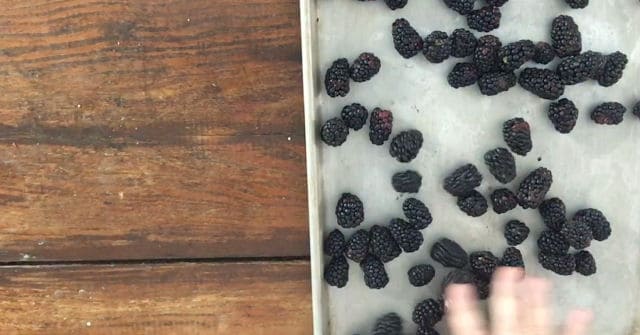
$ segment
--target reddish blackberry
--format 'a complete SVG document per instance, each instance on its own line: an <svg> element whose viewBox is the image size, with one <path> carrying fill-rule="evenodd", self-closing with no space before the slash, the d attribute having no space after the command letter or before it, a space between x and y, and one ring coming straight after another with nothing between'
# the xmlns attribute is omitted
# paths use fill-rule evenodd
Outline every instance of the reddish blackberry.
<svg viewBox="0 0 640 335"><path fill-rule="evenodd" d="M408 0L385 0L386 5L392 10L394 10L399 9L405 7L408 2Z"/></svg>
<svg viewBox="0 0 640 335"><path fill-rule="evenodd" d="M508 149L500 147L489 151L485 153L484 158L485 163L489 169L490 173L500 182L504 184L511 182L516 176L516 166L515 159Z"/></svg>
<svg viewBox="0 0 640 335"><path fill-rule="evenodd" d="M556 56L555 51L549 43L545 42L538 42L535 46L535 53L532 59L535 62L541 64L547 64L551 62Z"/></svg>
<svg viewBox="0 0 640 335"><path fill-rule="evenodd" d="M498 28L500 26L501 14L499 7L486 6L476 10L471 11L467 16L467 22L469 27L477 31L484 32L488 32Z"/></svg>
<svg viewBox="0 0 640 335"><path fill-rule="evenodd" d="M582 51L582 45L581 34L578 26L574 21L572 17L565 15L560 15L553 20L551 30L551 35L552 45L555 50L557 55L562 58L577 55Z"/></svg>
<svg viewBox="0 0 640 335"><path fill-rule="evenodd" d="M442 302L434 299L426 299L416 305L412 315L413 322L423 327L432 327L441 320L444 314L444 310Z"/></svg>
<svg viewBox="0 0 640 335"><path fill-rule="evenodd" d="M427 228L432 222L432 218L431 214L429 210L425 204L419 200L414 198L407 198L403 203L403 211L408 220L413 226L413 228L420 230Z"/></svg>
<svg viewBox="0 0 640 335"><path fill-rule="evenodd" d="M423 50L424 41L420 35L410 24L406 19L402 18L396 20L392 25L392 34L394 46L395 48L401 56L408 59L416 55Z"/></svg>
<svg viewBox="0 0 640 335"><path fill-rule="evenodd" d="M548 230L542 232L537 240L537 244L540 251L549 254L559 255L566 254L568 251L570 246L563 236L564 235L554 231Z"/></svg>
<svg viewBox="0 0 640 335"><path fill-rule="evenodd" d="M370 252L384 263L388 262L394 259L400 255L402 251L401 250L388 227L374 225L370 230Z"/></svg>
<svg viewBox="0 0 640 335"><path fill-rule="evenodd" d="M608 87L613 85L619 81L622 78L624 70L628 62L628 59L626 55L620 52L616 52L606 57L606 61L603 69L600 75L596 78L601 86Z"/></svg>
<svg viewBox="0 0 640 335"><path fill-rule="evenodd" d="M559 232L565 224L567 220L566 217L566 208L564 203L561 199L557 198L552 198L543 201L539 207L539 211L542 217L545 224L549 229Z"/></svg>
<svg viewBox="0 0 640 335"><path fill-rule="evenodd" d="M341 112L341 116L346 125L350 128L356 130L360 130L366 123L368 116L368 112L366 108L361 105L357 103L353 103L344 107Z"/></svg>
<svg viewBox="0 0 640 335"><path fill-rule="evenodd" d="M497 72L498 68L498 53L502 46L501 40L497 37L492 35L484 35L478 39L477 46L473 54L473 62L481 73ZM514 86L515 84L515 78L514 80Z"/></svg>
<svg viewBox="0 0 640 335"><path fill-rule="evenodd" d="M340 58L333 62L334 63L330 66L325 75L325 86L327 94L331 97L345 96L349 93L350 89L349 74L349 61L345 58Z"/></svg>
<svg viewBox="0 0 640 335"><path fill-rule="evenodd" d="M590 246L593 239L593 234L590 227L588 223L583 221L571 221L563 226L561 233L569 244L572 247L579 250L584 249Z"/></svg>
<svg viewBox="0 0 640 335"><path fill-rule="evenodd" d="M354 228L360 225L364 220L364 214L363 203L357 196L350 193L343 193L337 203L335 213L337 218L337 222L341 227L346 228Z"/></svg>
<svg viewBox="0 0 640 335"><path fill-rule="evenodd" d="M348 241L344 252L345 256L355 262L362 262L368 254L369 250L370 236L368 231L362 229L357 231L352 235Z"/></svg>
<svg viewBox="0 0 640 335"><path fill-rule="evenodd" d="M336 229L329 233L324 242L324 250L325 254L333 257L337 256L342 255L344 251L346 246L346 242L343 233Z"/></svg>
<svg viewBox="0 0 640 335"><path fill-rule="evenodd" d="M423 143L423 137L420 131L413 129L411 130L401 132L392 139L389 151L390 155L395 158L400 162L406 163L411 161L418 155Z"/></svg>
<svg viewBox="0 0 640 335"><path fill-rule="evenodd" d="M447 238L443 238L434 243L430 252L431 258L446 267L464 268L467 264L468 260L468 256L465 250L457 243Z"/></svg>
<svg viewBox="0 0 640 335"><path fill-rule="evenodd" d="M347 285L348 279L349 266L347 261L344 256L340 255L340 256L333 257L325 267L324 272L324 278L328 285L341 288Z"/></svg>
<svg viewBox="0 0 640 335"><path fill-rule="evenodd" d="M606 102L599 105L593 110L591 114L591 118L595 123L605 125L616 125L622 122L626 111L626 107L619 103L615 102Z"/></svg>
<svg viewBox="0 0 640 335"><path fill-rule="evenodd" d="M519 85L526 90L536 95L541 98L546 99L553 100L557 99L564 94L564 85L563 85L559 75L555 72L549 69L529 68L525 68L520 74L518 81Z"/></svg>
<svg viewBox="0 0 640 335"><path fill-rule="evenodd" d="M478 81L480 74L475 64L471 63L457 63L452 70L448 75L447 80L450 86L456 88L464 87L475 84Z"/></svg>
<svg viewBox="0 0 640 335"><path fill-rule="evenodd" d="M544 199L551 186L553 179L551 171L541 166L532 172L522 181L516 194L518 198L518 202L521 207L525 209L531 208L534 209L538 208Z"/></svg>
<svg viewBox="0 0 640 335"><path fill-rule="evenodd" d="M505 225L504 235L508 245L513 246L519 245L526 240L531 230L526 226L526 224L520 221L516 220L511 220Z"/></svg>
<svg viewBox="0 0 640 335"><path fill-rule="evenodd" d="M502 214L507 212L515 208L518 204L516 195L512 192L505 188L501 188L503 189L498 189L493 192L490 197L493 205L493 210L498 214Z"/></svg>
<svg viewBox="0 0 640 335"><path fill-rule="evenodd" d="M573 255L566 254L562 255L556 255L543 253L541 252L538 256L539 263L543 266L542 267L555 273L561 275L567 276L572 274L576 267L575 259Z"/></svg>
<svg viewBox="0 0 640 335"><path fill-rule="evenodd" d="M452 173L444 179L443 188L449 193L454 196L461 196L469 194L482 183L482 176L473 164L467 164L458 168Z"/></svg>
<svg viewBox="0 0 640 335"><path fill-rule="evenodd" d="M392 176L392 185L395 190L400 193L417 193L422 185L422 176L418 173L414 171L408 170L406 171L397 173Z"/></svg>
<svg viewBox="0 0 640 335"><path fill-rule="evenodd" d="M564 98L552 103L549 106L548 113L548 117L557 131L563 134L567 134L571 132L575 126L577 122L579 112L577 108L573 102L568 99Z"/></svg>
<svg viewBox="0 0 640 335"><path fill-rule="evenodd" d="M321 128L320 133L322 141L328 145L336 147L342 145L346 141L349 131L347 126L343 120L339 118L333 118L325 122Z"/></svg>
<svg viewBox="0 0 640 335"><path fill-rule="evenodd" d="M521 40L516 42L510 43L502 47L498 52L498 58L501 70L507 72L514 71L533 58L536 50L533 42L529 40Z"/></svg>
<svg viewBox="0 0 640 335"><path fill-rule="evenodd" d="M636 103L633 108L633 113L636 117L640 118L640 101Z"/></svg>
<svg viewBox="0 0 640 335"><path fill-rule="evenodd" d="M570 56L562 60L556 69L564 85L572 85L586 81L591 78L596 78L600 72L601 73L604 68L606 60L605 56L600 53L591 51L588 51L575 56Z"/></svg>
<svg viewBox="0 0 640 335"><path fill-rule="evenodd" d="M403 325L402 327L403 320L395 313L389 313L377 319L374 326L372 335L402 335Z"/></svg>
<svg viewBox="0 0 640 335"><path fill-rule="evenodd" d="M388 284L389 280L387 273L384 266L383 262L375 256L369 255L360 263L361 270L363 271L364 279L365 284L370 288L375 289L379 289L383 288Z"/></svg>
<svg viewBox="0 0 640 335"><path fill-rule="evenodd" d="M466 15L470 13L473 9L475 4L475 0L443 0L446 6L462 15Z"/></svg>
<svg viewBox="0 0 640 335"><path fill-rule="evenodd" d="M593 235L594 239L598 241L603 241L609 238L612 232L610 223L601 211L596 209L590 208L588 209L583 209L576 212L573 218L573 222L586 222L591 228Z"/></svg>
<svg viewBox="0 0 640 335"><path fill-rule="evenodd" d="M418 287L424 286L430 283L435 275L435 270L432 265L425 264L421 264L412 267L408 272L409 281L413 286Z"/></svg>
<svg viewBox="0 0 640 335"><path fill-rule="evenodd" d="M585 276L589 276L595 274L597 271L596 263L594 257L589 251L584 250L580 251L574 255L576 266L576 271L581 274Z"/></svg>
<svg viewBox="0 0 640 335"><path fill-rule="evenodd" d="M529 124L523 119L518 117L506 121L503 125L503 137L506 143L511 150L513 152L524 157L532 148L532 142L530 128Z"/></svg>
<svg viewBox="0 0 640 335"><path fill-rule="evenodd" d="M438 331L430 327L425 327L419 326L417 331L416 335L440 335Z"/></svg>
<svg viewBox="0 0 640 335"><path fill-rule="evenodd" d="M521 252L517 248L513 247L508 247L504 252L502 258L500 262L500 266L511 267L520 267L524 268L525 266Z"/></svg>
<svg viewBox="0 0 640 335"><path fill-rule="evenodd" d="M571 8L576 9L580 9L585 8L588 6L589 2L589 0L565 0L565 1Z"/></svg>
<svg viewBox="0 0 640 335"><path fill-rule="evenodd" d="M372 53L366 52L359 55L351 66L350 69L350 78L356 82L364 82L369 80L379 72L381 65L380 59Z"/></svg>
<svg viewBox="0 0 640 335"><path fill-rule="evenodd" d="M370 126L369 137L372 144L378 145L382 145L386 141L387 141L392 131L393 117L392 112L387 110L383 110L379 108L375 108L371 114L370 121Z"/></svg>
<svg viewBox="0 0 640 335"><path fill-rule="evenodd" d="M440 31L434 31L425 38L424 47L423 53L427 60L433 63L440 63L447 59L451 55L452 49L452 42L448 37L447 33Z"/></svg>
<svg viewBox="0 0 640 335"><path fill-rule="evenodd" d="M390 232L397 243L403 251L409 253L417 251L421 246L424 240L421 232L413 227L411 224L407 222L402 219L397 218L392 220L391 221L389 227Z"/></svg>
<svg viewBox="0 0 640 335"><path fill-rule="evenodd" d="M499 259L490 252L489 251L471 252L469 261L472 271L476 276L487 279L491 278L493 274L499 263Z"/></svg>
<svg viewBox="0 0 640 335"><path fill-rule="evenodd" d="M458 197L457 204L460 210L472 217L477 217L481 216L487 212L488 208L488 204L486 198L479 192L474 190L467 195Z"/></svg>
<svg viewBox="0 0 640 335"><path fill-rule="evenodd" d="M481 76L478 81L478 86L480 90L481 94L488 96L493 96L503 92L507 91L511 88L516 85L517 79L516 75L512 72L494 72L490 73L487 73Z"/></svg>
<svg viewBox="0 0 640 335"><path fill-rule="evenodd" d="M450 37L452 45L451 56L461 58L467 57L472 55L476 48L477 44L477 40L473 33L468 30L460 28L453 31Z"/></svg>

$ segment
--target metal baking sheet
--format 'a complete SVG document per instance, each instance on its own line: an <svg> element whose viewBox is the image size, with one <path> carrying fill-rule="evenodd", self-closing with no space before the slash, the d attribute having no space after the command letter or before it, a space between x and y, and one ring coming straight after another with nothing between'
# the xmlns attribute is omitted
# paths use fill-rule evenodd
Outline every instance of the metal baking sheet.
<svg viewBox="0 0 640 335"><path fill-rule="evenodd" d="M406 61L393 49L390 24L397 18L404 17L424 36L435 30L450 32L466 25L465 19L438 1L410 0L405 8L391 12L382 1L324 0L301 0L301 10L308 173L314 319L314 335L367 333L376 316L392 311L400 313L410 334L416 328L410 321L411 310L418 301L438 294L441 280L447 271L430 259L428 253L433 241L443 237L455 238L469 251L489 250L500 255L506 246L502 233L503 225L510 219L523 220L532 230L531 237L521 246L529 273L550 278L555 284L558 322L571 307L590 307L597 313L593 333L637 334L639 282L640 212L640 120L629 112L619 126L598 126L589 119L590 110L600 102L619 101L629 107L640 98L640 87L637 83L640 66L640 4L634 0L594 1L585 9L573 11L561 1L512 0L502 8L502 27L492 32L506 42L525 39L549 41L550 21L559 14L570 14L580 26L584 49L606 52L624 51L630 60L623 79L613 87L605 88L591 82L569 87L564 95L574 101L580 110L578 125L570 135L561 135L555 131L546 116L547 102L517 87L495 97L481 96L475 86L456 90L448 86L445 77L458 59L451 59L441 64L432 64L420 55ZM505 120L517 116L525 118L532 125L533 149L526 157L517 157L519 177L509 187L514 189L526 173L541 165L553 171L555 181L549 195L563 198L570 214L581 208L594 207L603 211L612 223L614 235L607 241L593 244L590 249L598 263L598 274L588 278L580 276L561 277L541 269L536 260L535 239L543 227L537 211L517 209L501 216L490 212L477 219L469 218L457 209L454 199L442 190L441 181L453 168L468 162L477 165L484 177L480 191L486 195L501 185L490 175L482 162L483 152L503 145L500 127ZM350 280L346 288L338 289L323 284L322 273L325 260L322 254L322 237L337 226L333 212L341 192L356 193L365 203L365 228L402 215L401 206L406 196L394 192L390 183L391 174L406 169L415 169L423 175L423 187L416 197L428 204L435 222L424 231L425 243L418 252L403 255L385 266L391 281L382 291L365 288L359 266L350 261ZM407 164L398 163L388 155L388 141L383 147L369 144L367 128L351 133L343 146L334 149L321 143L318 134L321 123L338 115L343 105L359 102L371 110L378 106L394 112L394 134L413 127L423 132L426 141L418 158ZM351 60L364 51L374 52L383 61L379 75L365 83L352 83L350 94L344 98L329 98L322 85L325 71L333 60L343 56ZM435 266L437 275L432 283L422 289L410 286L405 274L411 265L426 262ZM444 335L446 330L442 321L436 328ZM348 237L354 230L342 230Z"/></svg>

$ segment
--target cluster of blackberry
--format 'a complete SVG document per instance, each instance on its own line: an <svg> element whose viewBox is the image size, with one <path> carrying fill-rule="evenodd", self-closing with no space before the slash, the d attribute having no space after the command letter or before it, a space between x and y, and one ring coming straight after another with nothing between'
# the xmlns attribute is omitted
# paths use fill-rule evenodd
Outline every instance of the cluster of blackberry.
<svg viewBox="0 0 640 335"><path fill-rule="evenodd" d="M354 61L351 66L346 58L340 58L334 61L331 66L327 69L325 76L325 87L327 94L331 97L344 97L350 92L350 81L361 82L367 81L374 77L379 71L381 67L380 59L372 53L364 52L359 55Z"/></svg>

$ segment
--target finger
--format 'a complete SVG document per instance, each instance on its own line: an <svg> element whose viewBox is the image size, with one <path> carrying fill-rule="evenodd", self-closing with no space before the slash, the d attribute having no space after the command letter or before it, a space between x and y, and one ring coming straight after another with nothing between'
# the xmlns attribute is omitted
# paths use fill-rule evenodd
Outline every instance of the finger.
<svg viewBox="0 0 640 335"><path fill-rule="evenodd" d="M451 284L446 289L447 322L451 330L452 335L484 335L487 333L483 319L478 306L478 300L476 296L475 288L471 285L467 285Z"/></svg>
<svg viewBox="0 0 640 335"><path fill-rule="evenodd" d="M584 310L575 310L570 312L567 318L563 335L585 335L587 334L593 319L593 315L590 311Z"/></svg>
<svg viewBox="0 0 640 335"><path fill-rule="evenodd" d="M489 302L490 316L492 328L492 334L497 335L510 335L518 333L517 320L517 303L516 290L518 279L521 278L520 269L516 268L501 268L497 269L492 282L491 294L491 298Z"/></svg>
<svg viewBox="0 0 640 335"><path fill-rule="evenodd" d="M550 294L551 286L549 282L540 278L525 278L522 283L522 299L519 307L522 324L525 334L536 335L544 335L553 333L551 320L552 314L550 310Z"/></svg>

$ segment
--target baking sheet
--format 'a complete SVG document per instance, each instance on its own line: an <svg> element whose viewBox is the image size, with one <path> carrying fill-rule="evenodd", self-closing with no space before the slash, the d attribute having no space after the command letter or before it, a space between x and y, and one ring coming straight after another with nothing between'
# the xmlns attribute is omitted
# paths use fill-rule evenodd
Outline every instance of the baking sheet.
<svg viewBox="0 0 640 335"><path fill-rule="evenodd" d="M628 112L622 124L611 127L596 125L589 118L590 109L603 101L618 101L629 107L640 98L640 87L637 83L640 63L640 4L633 0L593 1L586 9L572 10L561 1L513 0L502 7L502 27L492 32L505 43L521 39L548 40L550 21L559 14L570 14L581 28L584 50L610 52L622 50L630 60L622 80L614 87L604 88L593 82L567 87L564 96L574 101L580 110L578 124L571 134L563 135L555 131L546 116L548 102L518 87L494 97L481 96L476 86L455 90L448 86L445 76L459 59L452 58L441 64L430 64L421 54L407 61L394 50L391 35L391 24L396 18L405 17L424 36L434 30L452 31L466 25L465 18L446 8L441 1L410 0L404 9L391 11L380 1L373 2L346 0L302 0L301 4L307 133L311 245L314 300L314 334L349 334L369 332L374 318L391 311L398 312L405 320L405 327L411 333L416 327L410 320L412 309L418 301L438 295L442 278L448 272L429 258L429 250L434 241L442 237L454 238L469 251L489 250L499 255L507 247L501 232L504 224L511 219L521 220L531 228L532 234L519 249L523 252L528 273L550 278L555 284L558 322L571 307L592 308L597 315L592 333L631 334L638 314L640 223L640 151L636 148L640 137L640 120ZM508 186L513 190L528 172L539 166L545 166L553 172L554 180L549 196L557 196L565 201L569 215L582 208L594 207L602 210L612 223L613 236L605 242L595 242L590 249L598 264L598 273L591 277L560 277L542 269L537 263L535 241L543 226L537 211L517 209L502 215L490 212L479 218L466 217L456 206L454 198L442 190L442 180L453 169L467 162L474 163L485 177L480 190L486 196L494 189L502 186L489 173L481 160L485 151L505 145L501 137L501 124L516 115L525 118L532 125L533 149L526 157L517 156L518 178ZM419 251L401 256L385 265L391 281L383 290L370 290L364 284L359 266L350 261L349 285L341 289L328 287L321 279L324 262L321 247L323 235L338 227L333 214L337 200L342 192L357 193L365 205L365 228L402 216L402 201L408 197L395 193L390 184L392 173L413 168L423 175L423 187L415 197L424 201L432 212L434 223L424 231L425 242ZM419 156L408 164L399 163L388 154L388 142L383 146L372 146L368 138L368 127L350 133L347 142L337 149L320 143L318 130L323 121L338 116L342 107L353 102L361 103L371 111L375 107L390 109L394 114L394 134L414 127L423 133L425 141ZM346 57L351 61L364 50L375 53L383 61L379 75L365 83L352 83L350 94L344 98L331 98L326 95L322 83L325 71L335 58ZM427 287L415 288L408 283L406 272L413 265L426 262L436 267L436 277ZM442 321L435 329L447 334ZM347 237L356 230L342 230Z"/></svg>

